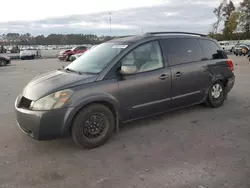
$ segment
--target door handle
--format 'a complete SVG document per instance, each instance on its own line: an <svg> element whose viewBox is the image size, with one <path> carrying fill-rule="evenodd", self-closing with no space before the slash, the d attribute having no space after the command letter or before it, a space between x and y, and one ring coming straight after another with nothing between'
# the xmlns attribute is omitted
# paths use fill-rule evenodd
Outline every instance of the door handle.
<svg viewBox="0 0 250 188"><path fill-rule="evenodd" d="M180 77L181 76L181 72L177 71L179 72L176 72L176 77Z"/></svg>
<svg viewBox="0 0 250 188"><path fill-rule="evenodd" d="M160 76L159 79L164 80L169 77L167 76L169 75L164 74Z"/></svg>

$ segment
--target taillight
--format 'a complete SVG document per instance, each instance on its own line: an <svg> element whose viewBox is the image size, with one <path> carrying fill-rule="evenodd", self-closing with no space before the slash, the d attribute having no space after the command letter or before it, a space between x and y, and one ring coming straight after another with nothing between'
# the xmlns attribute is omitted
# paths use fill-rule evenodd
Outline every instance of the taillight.
<svg viewBox="0 0 250 188"><path fill-rule="evenodd" d="M229 66L232 71L234 71L234 66L232 60L228 59L227 61Z"/></svg>

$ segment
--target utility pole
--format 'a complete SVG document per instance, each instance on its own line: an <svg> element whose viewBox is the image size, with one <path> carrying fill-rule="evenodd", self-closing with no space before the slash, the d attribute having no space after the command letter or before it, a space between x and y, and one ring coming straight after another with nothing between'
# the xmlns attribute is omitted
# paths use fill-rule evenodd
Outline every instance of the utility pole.
<svg viewBox="0 0 250 188"><path fill-rule="evenodd" d="M112 24L111 16L111 12L109 12L109 16L110 28L110 34L111 32L111 22Z"/></svg>

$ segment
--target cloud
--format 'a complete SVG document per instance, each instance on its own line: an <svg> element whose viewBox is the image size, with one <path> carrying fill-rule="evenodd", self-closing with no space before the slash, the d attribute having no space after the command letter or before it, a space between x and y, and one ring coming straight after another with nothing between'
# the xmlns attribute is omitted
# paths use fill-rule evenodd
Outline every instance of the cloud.
<svg viewBox="0 0 250 188"><path fill-rule="evenodd" d="M86 14L82 14L65 16L32 21L22 21L4 22L0 23L0 31L9 32L30 33L34 35L42 34L47 35L51 33L61 33L65 34L70 33L91 33L99 35L116 35L139 34L143 32L156 31L182 31L207 33L211 30L211 26L215 20L215 16L213 14L213 9L219 4L219 0L168 0L154 6L150 6L138 8L131 8L114 11L111 14L111 34L110 31L109 13L108 11Z"/></svg>

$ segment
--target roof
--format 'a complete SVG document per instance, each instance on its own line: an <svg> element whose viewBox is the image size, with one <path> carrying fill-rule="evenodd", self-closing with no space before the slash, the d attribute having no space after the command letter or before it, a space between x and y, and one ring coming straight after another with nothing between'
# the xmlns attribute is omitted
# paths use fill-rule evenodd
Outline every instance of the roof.
<svg viewBox="0 0 250 188"><path fill-rule="evenodd" d="M154 38L159 37L167 37L171 38L176 37L181 37L185 36L192 37L199 37L210 38L206 35L197 33L181 32L151 32L141 35L129 36L117 38L114 39L106 42L111 43L129 43L133 43L138 41L142 39Z"/></svg>
<svg viewBox="0 0 250 188"><path fill-rule="evenodd" d="M117 38L113 39L107 42L122 42L120 43L126 42L131 43L136 42L144 37L138 35L136 36L130 36Z"/></svg>

